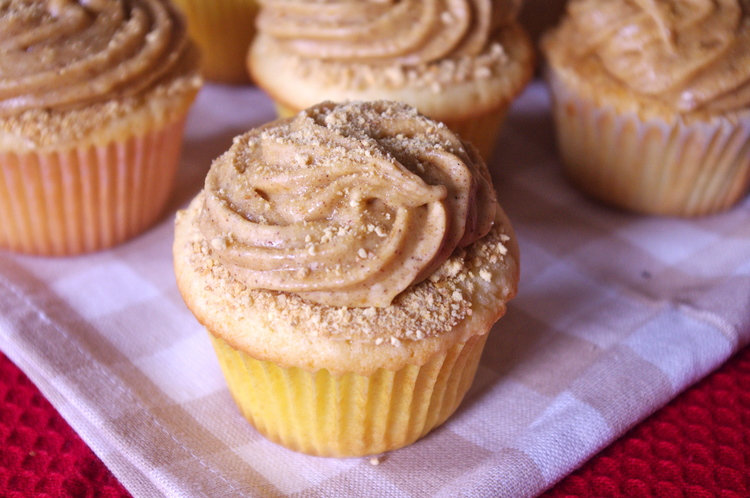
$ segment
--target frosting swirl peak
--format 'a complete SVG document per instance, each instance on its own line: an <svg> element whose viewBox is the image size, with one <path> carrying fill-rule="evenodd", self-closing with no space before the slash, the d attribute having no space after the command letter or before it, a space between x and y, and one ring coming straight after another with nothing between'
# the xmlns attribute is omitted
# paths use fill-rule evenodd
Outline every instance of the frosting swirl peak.
<svg viewBox="0 0 750 498"><path fill-rule="evenodd" d="M204 205L197 221L215 256L247 287L292 292L320 304L355 307L388 306L398 293L429 276L456 250L486 235L492 226L497 204L485 165L473 150L441 124L425 118L407 105L383 101L334 105L329 102L305 110L293 118L278 121L238 137L230 150L215 161L206 179Z"/></svg>
<svg viewBox="0 0 750 498"><path fill-rule="evenodd" d="M545 44L548 53L563 52L582 68L596 64L611 78L638 94L664 102L684 113L703 108L719 111L744 107L750 103L750 2L745 0L574 0L568 5L568 15L559 29Z"/></svg>
<svg viewBox="0 0 750 498"><path fill-rule="evenodd" d="M132 96L148 89L178 68L192 52L183 21L168 3L161 0L0 0L0 117L17 115L31 109L73 109L108 99Z"/></svg>
<svg viewBox="0 0 750 498"><path fill-rule="evenodd" d="M377 0L341 0L321 2L306 0L261 0L262 7L258 20L259 32L274 38L288 52L304 57L341 61L353 61L370 64L391 64L414 65L431 62L442 58L478 55L486 46L493 30L514 20L520 6L521 0Z"/></svg>

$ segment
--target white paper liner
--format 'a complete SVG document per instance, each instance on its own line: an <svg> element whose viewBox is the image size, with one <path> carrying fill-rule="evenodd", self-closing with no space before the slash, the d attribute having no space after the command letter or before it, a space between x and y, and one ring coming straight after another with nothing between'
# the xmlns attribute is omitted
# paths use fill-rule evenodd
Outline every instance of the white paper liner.
<svg viewBox="0 0 750 498"><path fill-rule="evenodd" d="M621 113L610 106L603 106L576 94L550 71L549 76L553 99L553 110L559 150L563 160L565 173L582 191L608 204L646 214L697 216L720 212L730 207L745 195L750 185L750 115L746 114L735 121L719 116L705 122L697 121L687 123L678 117L672 123L656 118L645 120L632 112Z"/></svg>

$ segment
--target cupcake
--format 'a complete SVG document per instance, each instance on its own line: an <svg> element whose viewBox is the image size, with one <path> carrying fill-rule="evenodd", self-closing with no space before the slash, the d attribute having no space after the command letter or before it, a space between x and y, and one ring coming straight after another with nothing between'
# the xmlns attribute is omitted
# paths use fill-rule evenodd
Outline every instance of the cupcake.
<svg viewBox="0 0 750 498"><path fill-rule="evenodd" d="M324 3L308 0L293 0L284 2L262 1L257 24L258 33L248 56L248 67L256 83L273 98L282 116L288 116L323 100L393 100L409 103L431 118L442 122L477 147L485 158L489 157L505 114L512 101L523 89L533 74L534 52L532 44L516 19L520 0L462 0L455 2L429 0L348 2L339 0Z"/></svg>
<svg viewBox="0 0 750 498"><path fill-rule="evenodd" d="M266 437L296 451L323 456L360 456L393 450L412 443L445 421L457 409L475 374L488 333L516 291L519 272L517 245L509 222L497 202L485 164L475 150L440 123L428 119L403 103L373 101L336 104L325 102L237 137L231 149L213 162L202 191L176 219L174 259L178 287L188 307L208 331L230 390L243 415Z"/></svg>
<svg viewBox="0 0 750 498"><path fill-rule="evenodd" d="M201 51L201 71L205 79L216 82L234 84L245 84L250 82L245 63L246 54L255 32L255 19L258 8L256 0L173 0L174 4L184 13L187 19L189 33Z"/></svg>
<svg viewBox="0 0 750 498"><path fill-rule="evenodd" d="M187 37L182 20L167 2L158 0L44 1L5 1L0 10L0 248L37 255L71 255L102 249L122 242L144 231L160 216L169 196L179 157L185 116L199 88L196 53Z"/></svg>
<svg viewBox="0 0 750 498"><path fill-rule="evenodd" d="M719 212L732 206L746 194L750 180L750 3L746 0L697 1L685 2L618 0L572 0L560 25L543 38L560 152L566 174L584 193L611 205L640 213L679 216L697 216Z"/></svg>

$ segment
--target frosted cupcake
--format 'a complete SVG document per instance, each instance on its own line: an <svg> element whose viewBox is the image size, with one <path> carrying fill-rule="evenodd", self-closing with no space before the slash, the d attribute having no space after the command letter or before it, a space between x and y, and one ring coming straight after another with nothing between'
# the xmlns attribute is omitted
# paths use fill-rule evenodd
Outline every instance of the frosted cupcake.
<svg viewBox="0 0 750 498"><path fill-rule="evenodd" d="M246 418L266 437L294 450L322 456L359 456L392 450L412 443L445 421L456 409L472 382L488 332L515 294L518 280L518 249L509 222L499 206L484 163L474 150L441 124L428 119L404 104L379 101L340 105L324 103L236 138L232 147L212 164L202 192L177 216L174 257L178 287L189 308L209 332L231 393Z"/></svg>
<svg viewBox="0 0 750 498"><path fill-rule="evenodd" d="M256 0L172 0L181 9L187 18L189 33L201 51L201 72L207 80L224 83L243 84L251 82L245 64L246 55L255 32L255 19L258 8Z"/></svg>
<svg viewBox="0 0 750 498"><path fill-rule="evenodd" d="M533 75L534 53L532 44L516 19L520 1L462 0L448 3L436 0L372 1L353 2L339 1L322 3L309 0L297 0L285 2L262 1L257 25L258 33L248 57L248 67L254 79L276 102L283 117L324 100L368 100L387 99L408 103L433 119L443 122L478 148L484 157L489 156L507 109Z"/></svg>
<svg viewBox="0 0 750 498"><path fill-rule="evenodd" d="M196 53L186 34L183 21L167 2L157 0L109 1L20 1L4 2L0 8L0 248L40 255L69 255L102 249L122 242L144 231L160 216L169 196L178 162L185 117L199 87Z"/></svg>
<svg viewBox="0 0 750 498"><path fill-rule="evenodd" d="M750 2L743 0L697 0L689 2L620 0L571 0L562 24L542 41L549 64L549 74L559 145L568 177L586 193L609 204L642 213L684 216L695 216L719 212L730 207L746 194L750 180Z"/></svg>

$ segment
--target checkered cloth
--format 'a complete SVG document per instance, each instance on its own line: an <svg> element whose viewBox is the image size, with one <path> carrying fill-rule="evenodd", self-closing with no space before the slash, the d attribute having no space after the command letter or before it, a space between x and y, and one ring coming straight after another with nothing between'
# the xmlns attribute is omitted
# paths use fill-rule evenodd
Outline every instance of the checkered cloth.
<svg viewBox="0 0 750 498"><path fill-rule="evenodd" d="M728 213L694 221L635 216L610 210L580 197L561 177L554 150L547 94L540 83L534 83L513 108L491 167L501 201L519 236L522 258L520 293L491 333L475 381L461 407L448 422L417 443L383 456L376 467L369 458L329 459L296 454L263 439L240 415L230 398L206 333L185 307L175 285L171 256L174 211L199 191L211 159L229 147L233 136L274 116L270 103L256 88L205 87L190 117L181 174L169 215L149 232L116 249L75 258L49 259L1 254L0 259L0 347L20 367L135 496L297 496L524 497L538 494L722 362L750 340L750 203Z"/></svg>

